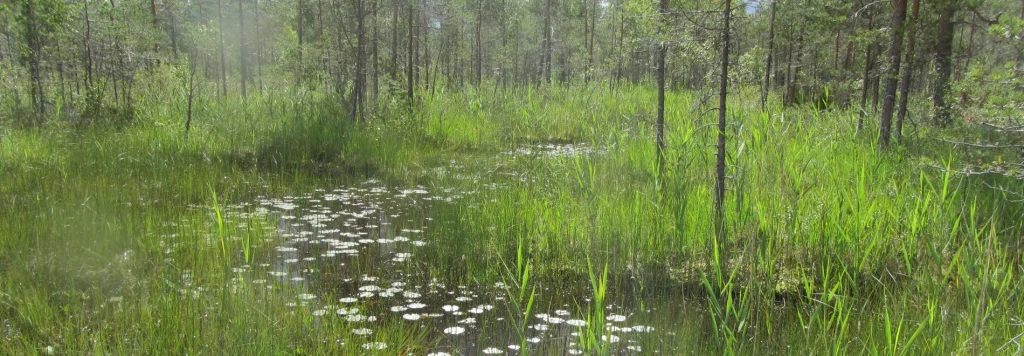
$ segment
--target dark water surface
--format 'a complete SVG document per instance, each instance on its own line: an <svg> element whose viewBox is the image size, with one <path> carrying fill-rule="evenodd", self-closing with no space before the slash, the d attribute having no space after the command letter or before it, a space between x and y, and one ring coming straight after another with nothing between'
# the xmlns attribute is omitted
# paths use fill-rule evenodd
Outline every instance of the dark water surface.
<svg viewBox="0 0 1024 356"><path fill-rule="evenodd" d="M277 221L276 231L284 239L276 248L273 259L235 268L237 272L245 274L251 283L272 288L274 284L290 284L302 292L287 306L312 311L314 318L340 318L352 324L353 333L366 339L362 347L369 350L389 350L388 345L374 341L375 329L391 321L417 325L427 331L428 340L438 340L432 355L521 354L524 346L530 354L584 354L581 336L596 324L588 321L593 294L588 285L571 288L537 285L533 308L527 316L522 314L526 304L519 301L519 288L506 281L451 284L434 277L447 269L463 267L429 265L431 254L443 252L443 242L433 241L430 233L437 225L456 221L436 221L434 211L438 206L464 204L465 197L479 193L421 187L410 189L393 189L373 179L347 187L316 190L306 195L275 198L262 198L252 203L229 207L225 210L236 215L259 216ZM680 346L673 336L678 324L685 322L686 308L666 300L654 302L635 297L615 304L605 302L599 342L615 354L675 354ZM529 147L505 155L536 155L540 151L544 157L595 152L590 148Z"/></svg>

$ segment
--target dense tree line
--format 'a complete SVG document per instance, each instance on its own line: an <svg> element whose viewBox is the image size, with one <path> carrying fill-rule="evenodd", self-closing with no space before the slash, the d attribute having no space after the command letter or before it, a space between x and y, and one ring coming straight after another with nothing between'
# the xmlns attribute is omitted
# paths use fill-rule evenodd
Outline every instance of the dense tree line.
<svg viewBox="0 0 1024 356"><path fill-rule="evenodd" d="M516 87L554 85L655 85L660 91L711 88L721 79L723 52L736 69L727 75L729 87L760 86L764 102L774 92L785 106L808 104L859 108L862 117L879 118L882 144L901 136L910 95L930 96L933 108L929 114L913 111L939 127L953 124L961 108L992 106L1018 110L1015 98L1024 64L1024 3L1007 0L951 0L833 1L785 0L731 3L733 43L723 49L725 17L719 16L727 4L717 2L606 0L405 0L11 0L0 5L0 48L6 104L39 119L51 108L61 104L66 115L131 117L134 80L139 72L168 67L197 68L200 77L217 83L219 96L262 94L271 82L334 92L351 110L351 120L360 120L375 112L385 100L417 101L417 95L472 86ZM659 96L657 128L659 153L663 148L663 96Z"/></svg>

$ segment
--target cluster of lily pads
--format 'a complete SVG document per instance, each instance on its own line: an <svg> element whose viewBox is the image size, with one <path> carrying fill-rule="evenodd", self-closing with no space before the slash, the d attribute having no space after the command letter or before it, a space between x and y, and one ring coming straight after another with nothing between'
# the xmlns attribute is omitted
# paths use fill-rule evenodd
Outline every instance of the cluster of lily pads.
<svg viewBox="0 0 1024 356"><path fill-rule="evenodd" d="M437 351L427 355L444 356L447 352L493 354L518 353L523 345L538 347L547 340L560 340L556 347L565 348L568 354L583 354L582 346L575 342L588 323L582 318L574 318L569 304L550 313L538 313L525 317L529 333L522 342L501 347L478 343L509 339L508 335L486 335L502 328L482 328L483 322L511 323L512 310L507 299L508 286L500 282L492 285L448 286L434 279L424 283L414 283L402 272L403 264L415 258L417 249L431 248L426 236L432 219L425 213L432 202L449 202L463 196L450 189L441 194L432 194L423 187L403 190L386 189L373 180L355 187L317 191L303 196L259 199L256 204L236 206L228 210L247 217L261 216L276 219L278 235L285 239L275 246L275 260L257 264L255 269L247 265L236 268L236 272L265 273L277 281L307 291L299 294L289 307L306 306L315 318L341 318L352 325L351 333L357 337L373 337L375 323L392 320L429 326L443 341ZM349 258L369 258L379 269L358 275L343 275L338 282L344 289L327 291L315 285L325 269L346 265ZM619 343L620 335L651 332L653 328L641 325L627 326L625 315L611 314L606 318L602 340L608 344ZM368 341L360 347L373 351L385 350L389 345L380 341ZM252 284L271 284L263 278L249 278ZM629 345L622 350L640 352L640 345Z"/></svg>

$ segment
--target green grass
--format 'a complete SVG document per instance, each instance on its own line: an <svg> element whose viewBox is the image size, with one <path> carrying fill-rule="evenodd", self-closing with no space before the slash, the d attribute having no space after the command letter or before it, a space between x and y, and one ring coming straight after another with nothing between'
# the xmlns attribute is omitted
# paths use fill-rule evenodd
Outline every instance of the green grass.
<svg viewBox="0 0 1024 356"><path fill-rule="evenodd" d="M213 353L217 354L358 353L361 343L338 318L315 322L310 311L284 307L297 293L284 285L263 291L238 282L230 268L269 256L278 237L260 219L248 219L245 230L216 210L259 195L280 196L377 177L392 186L424 185L482 192L457 205L438 209L436 219L459 221L433 230L430 238L446 248L424 255L430 266L466 265L455 273L436 266L429 273L452 280L488 283L514 279L511 297L530 310L536 286L570 284L605 302L623 301L629 289L653 303L689 303L700 312L684 325L663 321L683 350L744 354L758 352L926 354L1015 352L1012 339L1021 334L1023 206L1017 197L987 186L1022 192L1022 182L998 175L961 176L950 172L976 160L920 137L889 151L877 149L869 129L857 137L853 112L773 108L768 115L758 110L756 91L741 91L731 99L725 241L716 243L712 219L713 158L711 116L698 117L691 92L668 95L668 163L665 177L657 174L652 136L654 91L640 87L608 89L561 88L440 92L419 102L412 114L400 104L386 105L363 125L350 123L338 98L313 90L282 89L245 99L200 97L191 134L184 136L182 93L173 91L164 101L160 83L173 88L173 75L156 72L150 89L140 89L137 118L130 125L75 124L55 119L41 126L0 130L0 351L17 354L43 353L51 346L61 353ZM390 344L383 354L424 353L436 341L409 325L385 324L373 336ZM501 155L523 143L585 143L601 153L561 157ZM433 169L455 160L478 179L470 181ZM599 333L580 336L592 350L601 350ZM503 185L497 190L480 189L490 183ZM159 236L175 234L172 246ZM185 274L195 285L186 289Z"/></svg>

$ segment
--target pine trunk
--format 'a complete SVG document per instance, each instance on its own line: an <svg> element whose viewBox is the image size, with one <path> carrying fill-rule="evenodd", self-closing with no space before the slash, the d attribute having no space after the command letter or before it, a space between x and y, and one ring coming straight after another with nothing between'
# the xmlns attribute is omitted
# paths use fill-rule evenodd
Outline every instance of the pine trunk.
<svg viewBox="0 0 1024 356"><path fill-rule="evenodd" d="M890 65L886 72L885 79L885 85L882 109L880 120L880 136L879 145L886 148L890 143L893 111L895 103L900 70L902 45L903 41L904 23L907 10L907 0L895 0L894 4L891 28L891 34L889 50L889 59Z"/></svg>

